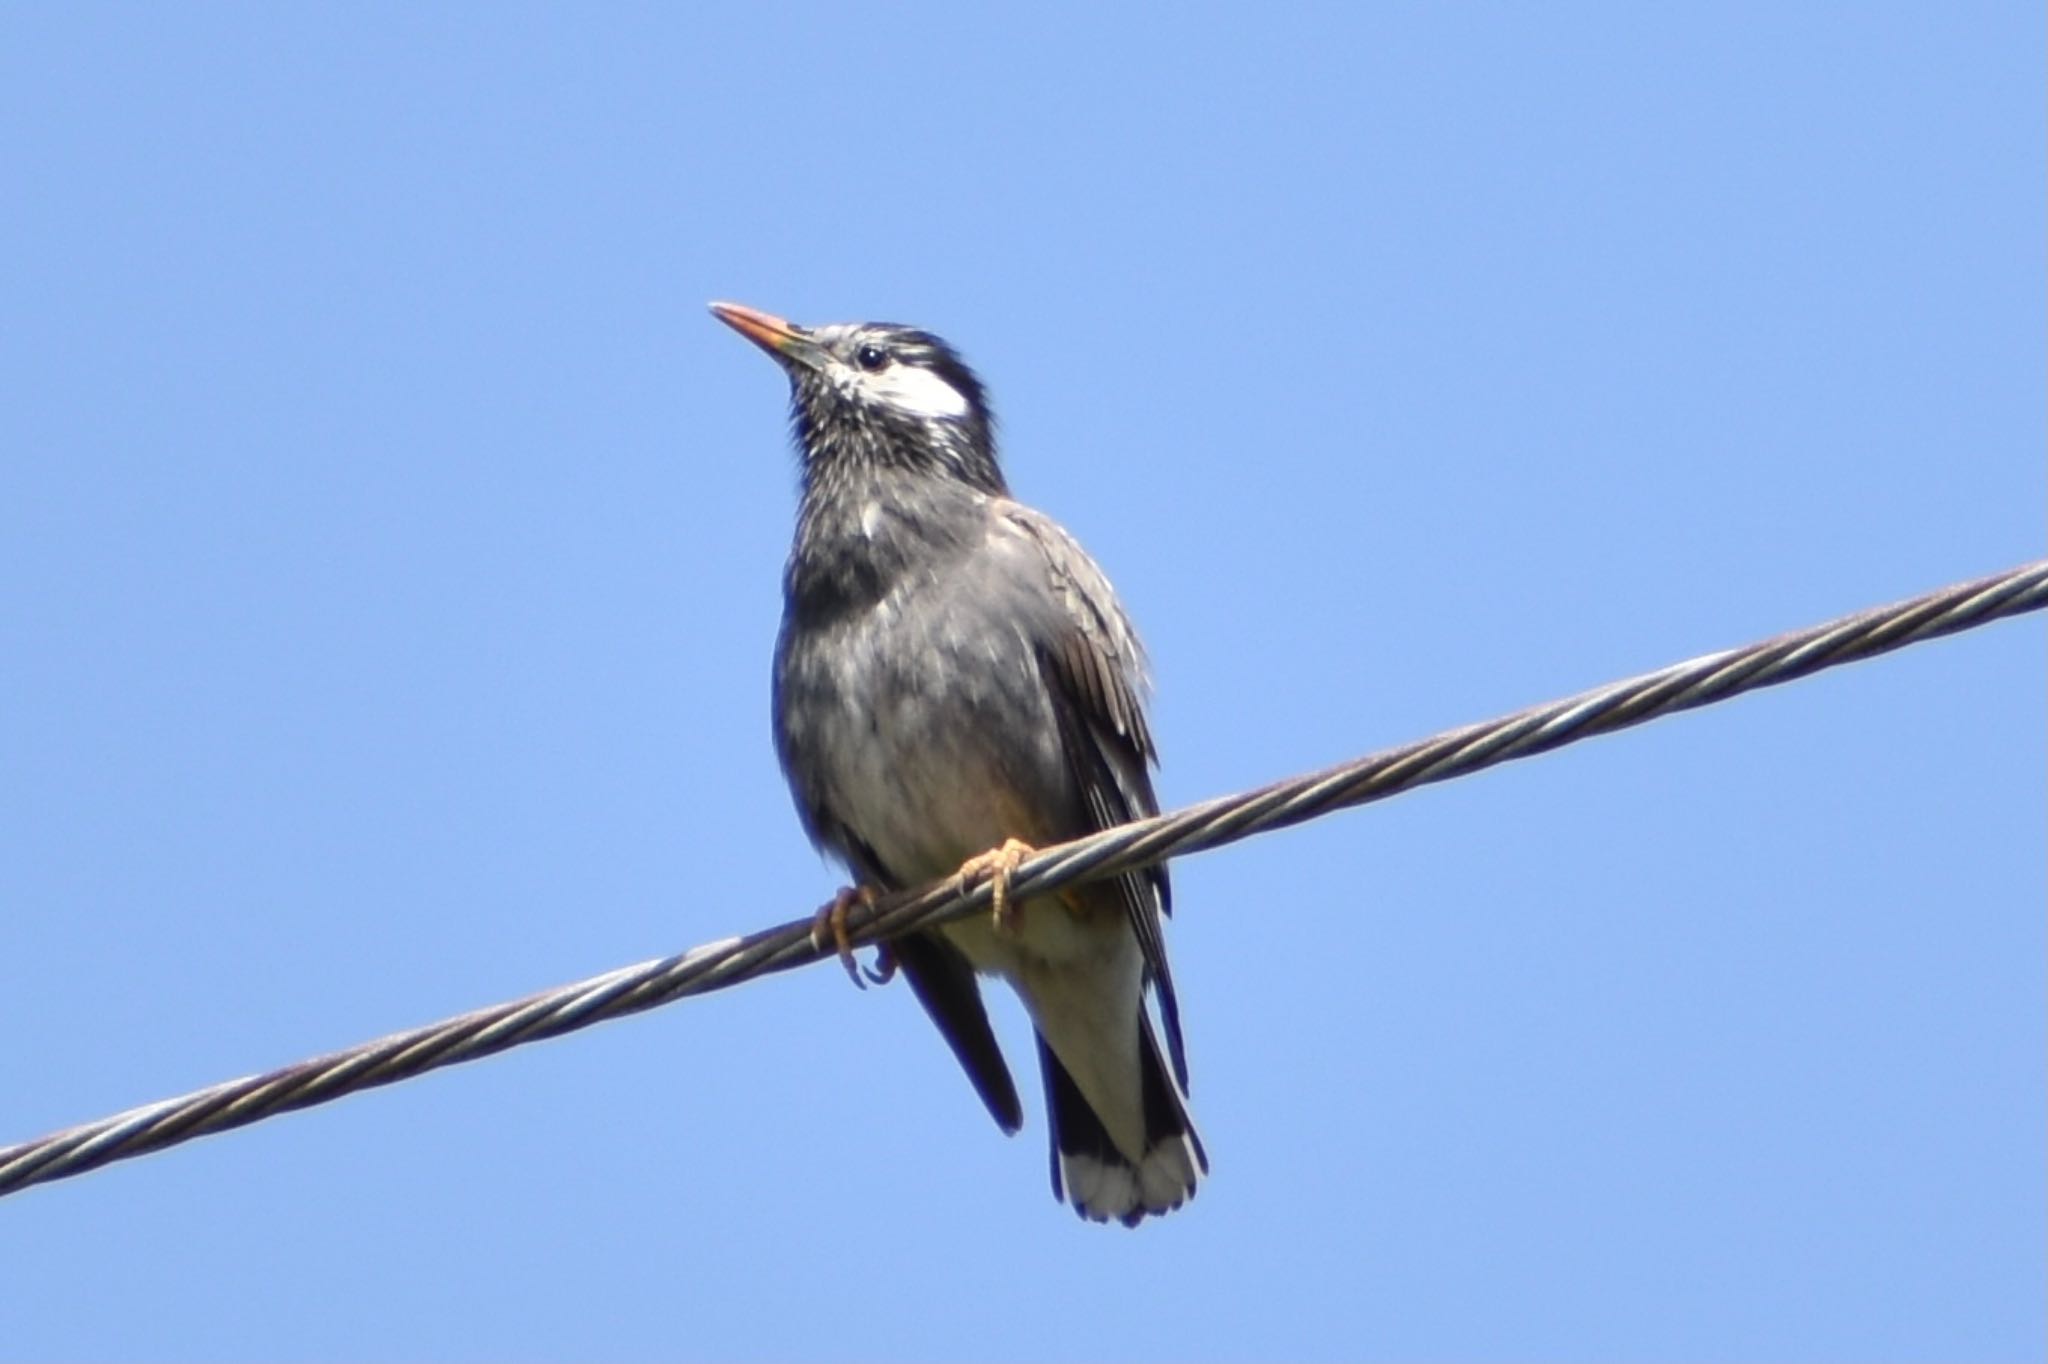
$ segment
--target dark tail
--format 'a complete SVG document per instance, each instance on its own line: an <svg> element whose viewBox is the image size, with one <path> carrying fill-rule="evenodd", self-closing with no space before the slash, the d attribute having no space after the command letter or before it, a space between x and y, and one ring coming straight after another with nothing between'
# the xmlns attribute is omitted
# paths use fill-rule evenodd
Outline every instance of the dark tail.
<svg viewBox="0 0 2048 1364"><path fill-rule="evenodd" d="M1172 1212L1193 1196L1199 1176L1209 1170L1206 1154L1164 1061L1148 1018L1139 1018L1144 1135L1143 1150L1133 1153L1121 1149L1041 1035L1037 1038L1051 1133L1051 1176L1055 1198L1071 1201L1078 1214L1092 1221L1116 1220L1133 1227L1146 1216Z"/></svg>

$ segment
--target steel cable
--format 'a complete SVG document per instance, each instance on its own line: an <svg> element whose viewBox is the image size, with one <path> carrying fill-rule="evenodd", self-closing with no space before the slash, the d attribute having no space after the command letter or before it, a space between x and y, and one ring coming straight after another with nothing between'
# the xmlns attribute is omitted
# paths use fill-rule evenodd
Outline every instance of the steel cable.
<svg viewBox="0 0 2048 1364"><path fill-rule="evenodd" d="M1589 738L2048 605L2048 559L1735 649L1711 654L1523 711L1041 850L1018 865L1010 886L1020 898L1238 840ZM713 990L834 955L813 943L811 916L770 929L713 943L259 1074L144 1106L0 1150L0 1196L212 1134ZM854 943L868 943L988 907L991 890L986 880L964 890L949 880L851 909L846 923Z"/></svg>

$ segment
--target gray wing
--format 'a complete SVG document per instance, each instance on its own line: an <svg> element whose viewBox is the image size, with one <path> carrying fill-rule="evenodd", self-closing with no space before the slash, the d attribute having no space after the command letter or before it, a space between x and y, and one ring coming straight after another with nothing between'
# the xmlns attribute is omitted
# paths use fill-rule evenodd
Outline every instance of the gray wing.
<svg viewBox="0 0 2048 1364"><path fill-rule="evenodd" d="M991 1027L972 966L962 952L934 931L921 931L893 939L889 945L897 965L1001 1130L1012 1135L1021 1128L1023 1116L1019 1096ZM907 883L884 867L876 853L849 829L798 797L799 814L816 843L837 852L860 881L876 888L902 889Z"/></svg>
<svg viewBox="0 0 2048 1364"><path fill-rule="evenodd" d="M964 955L934 930L905 935L890 944L899 967L1001 1130L1013 1134L1022 1124L1022 1110L1017 1091L992 1030L973 969ZM793 745L786 719L788 665L795 629L786 618L774 671L773 711L776 748L803 827L815 845L836 855L860 883L879 889L904 889L917 880L887 866L878 853L822 800L820 788Z"/></svg>
<svg viewBox="0 0 2048 1364"><path fill-rule="evenodd" d="M1142 645L1102 571L1065 530L1045 515L1010 502L1001 506L1003 524L1028 541L1044 564L1053 595L1061 608L1044 637L1034 641L1040 669L1058 719L1065 762L1085 801L1090 830L1105 829L1159 812L1148 768L1158 759L1140 698L1146 673ZM1189 1084L1177 1002L1160 923L1171 911L1170 878L1161 864L1115 877L1112 882L1142 953L1148 978L1156 988L1169 1054L1183 1093Z"/></svg>

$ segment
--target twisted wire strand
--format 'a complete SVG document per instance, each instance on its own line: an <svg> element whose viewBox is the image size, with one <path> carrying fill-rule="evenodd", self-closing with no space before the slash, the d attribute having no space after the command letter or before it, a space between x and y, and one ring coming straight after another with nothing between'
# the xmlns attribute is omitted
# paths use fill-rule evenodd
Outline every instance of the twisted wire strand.
<svg viewBox="0 0 2048 1364"><path fill-rule="evenodd" d="M1703 656L1526 710L1041 850L1018 865L1010 885L1020 898L1226 844L1681 711L2048 606L2048 560L2044 560L1738 648ZM308 1060L116 1114L0 1150L0 1196L371 1088L820 960L834 952L813 942L813 918L708 944ZM950 879L851 909L846 920L852 942L866 944L988 907L991 894L987 879L964 889Z"/></svg>

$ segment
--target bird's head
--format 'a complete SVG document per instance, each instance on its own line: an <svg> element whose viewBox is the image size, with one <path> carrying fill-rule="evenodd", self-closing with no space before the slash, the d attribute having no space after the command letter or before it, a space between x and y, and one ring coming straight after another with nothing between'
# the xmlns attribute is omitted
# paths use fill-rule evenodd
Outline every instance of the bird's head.
<svg viewBox="0 0 2048 1364"><path fill-rule="evenodd" d="M947 343L926 331L891 323L844 323L807 328L739 304L713 303L711 312L778 360L790 379L793 419L807 479L853 473L863 468L894 469L953 479L994 495L1006 491L995 457L993 417L981 381Z"/></svg>

